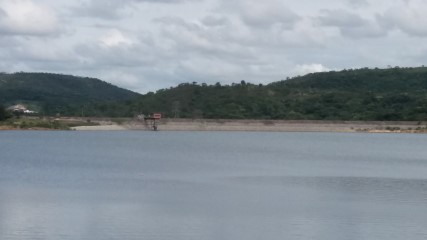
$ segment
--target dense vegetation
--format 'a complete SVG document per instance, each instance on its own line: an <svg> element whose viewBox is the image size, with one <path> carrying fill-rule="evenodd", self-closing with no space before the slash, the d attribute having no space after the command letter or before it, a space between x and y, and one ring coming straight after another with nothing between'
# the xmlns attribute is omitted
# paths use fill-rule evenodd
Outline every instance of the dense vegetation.
<svg viewBox="0 0 427 240"><path fill-rule="evenodd" d="M64 115L91 116L132 117L139 113L161 112L164 117L197 118L252 119L292 119L327 120L427 120L427 68L396 68L385 69L359 69L310 74L265 85L255 85L242 81L238 83L224 86L219 83L212 85L193 83L185 83L173 88L159 90L142 95L118 88L99 80L52 74L33 74L21 73L0 75L0 102L9 103L26 103L38 105L44 114L51 115L59 112Z"/></svg>
<svg viewBox="0 0 427 240"><path fill-rule="evenodd" d="M10 116L3 105L0 104L0 121L6 120Z"/></svg>
<svg viewBox="0 0 427 240"><path fill-rule="evenodd" d="M182 84L175 88L159 90L155 93L149 93L140 98L138 102L145 112L161 112L168 117L173 117L177 116L186 118L197 117L209 118L256 119L282 119L339 120L427 120L427 68L396 68L386 69L368 69L346 70L337 72L317 73L273 83L265 86L250 84L244 81L230 86L222 86L218 83L212 86L194 83Z"/></svg>
<svg viewBox="0 0 427 240"><path fill-rule="evenodd" d="M117 87L97 79L78 77L67 75L43 73L13 73L15 74L0 73L0 100L4 105L8 106L20 103L25 104L32 110L34 110L44 115L54 115L58 114L65 115L91 115L96 114L93 106L99 104L109 104L113 105L119 102L124 102L139 96L139 94L123 89Z"/></svg>

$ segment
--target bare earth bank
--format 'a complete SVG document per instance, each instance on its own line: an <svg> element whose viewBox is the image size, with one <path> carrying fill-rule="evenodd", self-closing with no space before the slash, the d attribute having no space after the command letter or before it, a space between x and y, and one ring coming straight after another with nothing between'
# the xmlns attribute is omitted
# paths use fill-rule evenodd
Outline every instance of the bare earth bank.
<svg viewBox="0 0 427 240"><path fill-rule="evenodd" d="M418 133L427 132L426 127L427 122L389 122L367 121L301 121L265 120L218 120L196 119L163 119L156 123L159 131L260 131L283 132L393 132ZM84 126L72 127L73 130L152 130L152 121L146 121L129 119L118 123L113 121L91 119L91 121L101 124L97 126Z"/></svg>

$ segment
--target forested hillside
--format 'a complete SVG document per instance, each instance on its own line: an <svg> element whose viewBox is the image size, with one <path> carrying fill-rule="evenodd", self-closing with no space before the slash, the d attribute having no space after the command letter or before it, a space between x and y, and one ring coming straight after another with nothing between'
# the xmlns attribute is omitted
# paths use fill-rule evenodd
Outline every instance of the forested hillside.
<svg viewBox="0 0 427 240"><path fill-rule="evenodd" d="M49 115L58 114L72 116L94 116L131 117L141 113L147 114L155 112L163 113L163 117L176 118L253 119L359 120L427 120L427 67L413 68L363 69L310 74L265 85L248 83L244 81L230 85L194 83L184 83L177 86L142 95L122 89L96 79L74 77L65 75L24 73L8 74L0 74L0 104L7 105L15 103L25 103L38 107L43 114Z"/></svg>
<svg viewBox="0 0 427 240"><path fill-rule="evenodd" d="M21 103L25 104L31 108L45 115L52 115L56 114L67 115L92 115L94 114L92 105L103 103L108 104L127 101L139 96L139 94L114 86L99 79L78 77L67 75L43 73L14 73L14 74L0 73L0 103L6 106Z"/></svg>
<svg viewBox="0 0 427 240"><path fill-rule="evenodd" d="M218 84L210 86L203 84L192 83L182 84L175 88L159 90L155 93L146 94L137 101L140 106L146 112L158 111L169 117L182 117L186 118L197 117L209 118L260 119L360 120L427 120L427 67L413 68L369 69L347 70L336 72L317 73L273 83L265 86L251 84L244 81L228 86L222 86Z"/></svg>

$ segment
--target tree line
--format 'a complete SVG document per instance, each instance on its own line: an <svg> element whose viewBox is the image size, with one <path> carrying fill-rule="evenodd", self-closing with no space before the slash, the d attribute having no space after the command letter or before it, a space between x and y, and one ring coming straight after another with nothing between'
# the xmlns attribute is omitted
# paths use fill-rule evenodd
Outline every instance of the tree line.
<svg viewBox="0 0 427 240"><path fill-rule="evenodd" d="M210 85L196 82L184 83L177 86L152 92L142 95L121 91L117 92L113 89L101 83L102 87L89 87L95 83L79 77L80 85L75 85L71 80L67 84L74 86L68 91L62 83L59 87L55 81L61 80L59 76L54 75L56 80L47 81L50 93L53 88L62 88L53 90L58 94L43 95L43 83L37 87L42 91L35 90L27 87L25 91L28 102L39 107L41 114L48 115L60 114L65 116L104 117L133 117L139 114L162 113L165 118L247 119L321 120L377 120L382 121L397 120L420 121L427 120L427 67L407 68L396 67L385 69L353 69L309 74L271 83L266 85L249 83L243 80L233 84L225 85L218 83ZM85 97L79 92L88 87L91 91L85 90ZM15 96L22 96L23 92L15 91ZM114 98L104 99L114 93ZM48 74L38 77L49 78ZM108 88L107 94L101 92Z"/></svg>
<svg viewBox="0 0 427 240"><path fill-rule="evenodd" d="M224 86L218 83L213 85L190 83L181 84L174 88L160 90L155 93L149 93L139 98L136 102L140 108L147 112L162 112L166 117L199 118L254 119L322 120L377 120L381 121L396 120L407 120L416 121L427 120L427 68L421 66L420 68L358 69L309 74L305 76L292 78L265 85L248 83L244 81Z"/></svg>

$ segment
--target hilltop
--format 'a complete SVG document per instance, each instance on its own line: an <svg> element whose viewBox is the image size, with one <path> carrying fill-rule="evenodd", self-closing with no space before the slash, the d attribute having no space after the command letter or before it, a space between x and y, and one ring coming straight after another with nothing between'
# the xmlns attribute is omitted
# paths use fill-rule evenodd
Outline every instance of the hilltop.
<svg viewBox="0 0 427 240"><path fill-rule="evenodd" d="M12 74L0 73L0 103L6 106L21 103L26 104L30 108L39 112L45 115L53 115L59 113L62 115L79 115L83 114L88 115L94 114L93 109L93 105L118 103L130 100L139 96L139 94L113 85L95 78L79 77L67 75L46 73L21 73Z"/></svg>

